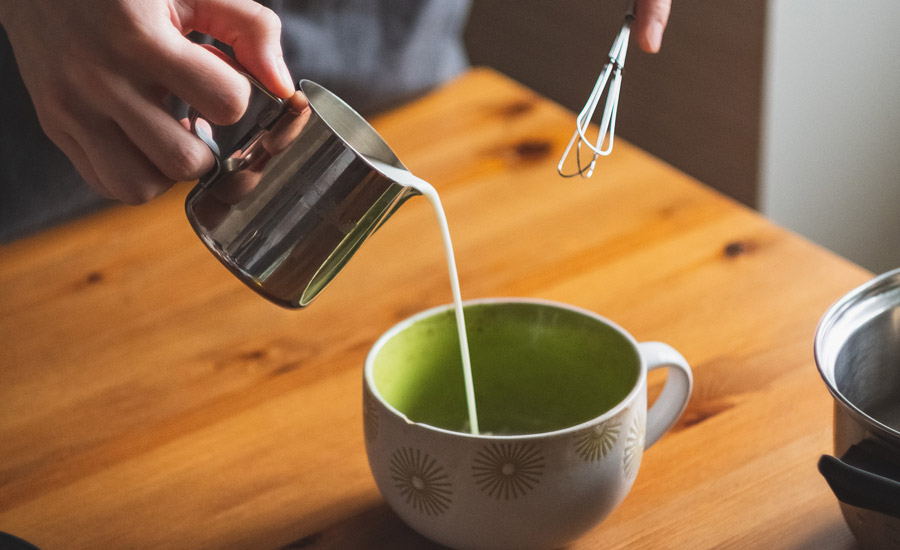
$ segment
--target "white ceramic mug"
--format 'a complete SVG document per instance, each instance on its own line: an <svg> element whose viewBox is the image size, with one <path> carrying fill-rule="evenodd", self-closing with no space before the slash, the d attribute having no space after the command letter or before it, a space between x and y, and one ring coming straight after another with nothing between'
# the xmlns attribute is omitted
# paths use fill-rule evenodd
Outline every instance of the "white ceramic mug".
<svg viewBox="0 0 900 550"><path fill-rule="evenodd" d="M452 305L419 313L388 330L369 351L364 370L364 421L367 452L373 477L388 504L410 527L436 542L458 549L500 549L555 548L575 539L600 522L625 498L637 474L642 454L674 424L686 406L692 389L692 373L685 359L670 346L656 342L640 343L617 325L589 311L560 303L522 299L491 299L465 302L465 313L481 435L468 433L463 377ZM647 411L647 371L669 366L668 376L662 394Z"/></svg>

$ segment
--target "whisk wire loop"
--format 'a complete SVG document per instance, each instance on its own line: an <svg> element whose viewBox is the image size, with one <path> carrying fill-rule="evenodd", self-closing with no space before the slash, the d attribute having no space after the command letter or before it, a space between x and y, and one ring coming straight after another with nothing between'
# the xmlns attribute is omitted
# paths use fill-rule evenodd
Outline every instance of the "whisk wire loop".
<svg viewBox="0 0 900 550"><path fill-rule="evenodd" d="M557 167L558 173L564 177L580 176L587 179L592 176L597 159L601 156L608 156L612 151L614 142L615 126L622 76L633 17L632 11L629 9L622 27L615 39L609 53L608 60L604 65L598 77L585 105L576 118L576 128L561 157ZM600 121L598 135L595 143L586 135L597 108L605 95L606 99ZM574 147L576 170L568 173L564 166ZM582 145L591 151L584 156L590 159L582 159Z"/></svg>

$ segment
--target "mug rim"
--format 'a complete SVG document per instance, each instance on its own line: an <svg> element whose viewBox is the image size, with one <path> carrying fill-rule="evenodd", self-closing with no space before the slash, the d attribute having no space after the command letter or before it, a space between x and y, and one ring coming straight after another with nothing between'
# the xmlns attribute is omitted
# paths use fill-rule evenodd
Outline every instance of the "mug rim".
<svg viewBox="0 0 900 550"><path fill-rule="evenodd" d="M455 308L455 303L442 304L416 313L396 323L381 335L368 351L364 365L364 386L380 404L394 415L410 425L437 433L478 440L514 440L541 439L578 432L593 425L604 422L616 416L629 407L637 397L647 376L647 366L636 339L619 325L607 318L585 308L557 301L539 298L511 297L493 297L462 300L463 308L470 305L521 304L544 306L566 310L591 318L608 326L625 338L631 346L638 360L638 378L626 396L603 413L590 419L574 425L554 430L522 434L475 434L438 427L426 423L414 421L387 401L381 394L374 382L373 370L375 358L386 343L398 334L417 322Z"/></svg>

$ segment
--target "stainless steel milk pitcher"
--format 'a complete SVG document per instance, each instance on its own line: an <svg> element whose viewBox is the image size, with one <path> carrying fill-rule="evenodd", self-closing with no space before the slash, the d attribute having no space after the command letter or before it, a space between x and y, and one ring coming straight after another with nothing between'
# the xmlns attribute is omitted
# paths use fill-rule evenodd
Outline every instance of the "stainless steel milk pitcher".
<svg viewBox="0 0 900 550"><path fill-rule="evenodd" d="M308 110L273 96L250 77L252 92L248 110L237 124L225 127L210 125L198 112L191 115L192 131L208 144L218 161L215 169L201 179L186 199L186 214L195 231L215 256L244 283L272 302L290 308L304 308L325 288L367 238L408 198L419 193L392 180L374 168L368 158L406 169L379 134L345 102L318 84L303 79L298 86L309 102Z"/></svg>

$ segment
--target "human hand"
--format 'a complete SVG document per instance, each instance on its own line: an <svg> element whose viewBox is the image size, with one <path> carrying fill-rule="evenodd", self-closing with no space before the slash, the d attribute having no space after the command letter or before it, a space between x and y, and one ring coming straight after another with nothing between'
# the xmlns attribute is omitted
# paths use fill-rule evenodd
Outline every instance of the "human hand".
<svg viewBox="0 0 900 550"><path fill-rule="evenodd" d="M660 49L663 35L668 19L671 7L671 0L636 0L635 13L635 20L633 30L640 48L648 53L657 53Z"/></svg>
<svg viewBox="0 0 900 550"><path fill-rule="evenodd" d="M246 163L241 165L239 169L215 175L215 183L204 191L204 199L192 202L192 209L197 221L204 227L211 229L216 227L227 217L233 206L244 200L262 181L263 173L273 159L289 147L305 127L312 113L308 100L301 92L297 91L285 101L284 109L276 120L274 124L247 148L241 151L240 156ZM210 129L208 135L213 135L214 131Z"/></svg>
<svg viewBox="0 0 900 550"><path fill-rule="evenodd" d="M184 37L191 30L206 33L233 47L237 60L271 92L285 99L295 91L281 53L279 19L274 13L251 0L0 0L0 22L7 32L22 77L34 103L41 125L48 136L69 158L86 182L102 195L130 204L140 204L164 192L177 181L197 179L213 166L214 160L206 145L169 114L163 102L172 93L200 111L213 123L226 126L239 120L245 110L250 92L249 83L222 57Z"/></svg>

